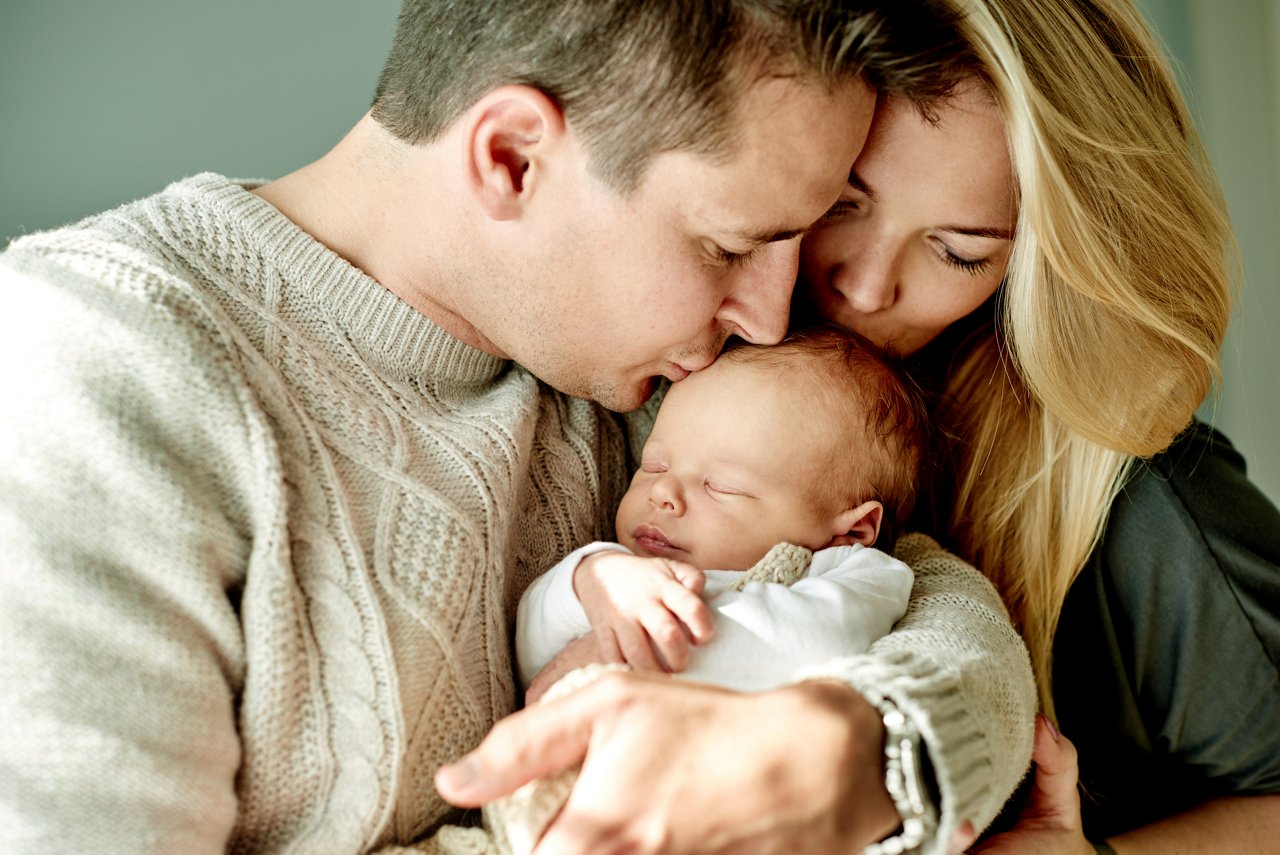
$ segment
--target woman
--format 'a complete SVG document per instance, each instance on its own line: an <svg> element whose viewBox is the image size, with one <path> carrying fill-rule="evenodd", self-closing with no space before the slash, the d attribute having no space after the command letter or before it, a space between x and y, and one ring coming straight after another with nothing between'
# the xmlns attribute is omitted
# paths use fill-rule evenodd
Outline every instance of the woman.
<svg viewBox="0 0 1280 855"><path fill-rule="evenodd" d="M1280 790L1280 515L1244 477L1242 462L1225 440L1201 424L1185 432L1213 380L1230 309L1229 226L1221 198L1169 69L1129 0L954 0L978 64L972 80L928 117L906 104L884 102L844 197L804 247L797 307L837 321L906 356L920 378L941 392L937 415L955 440L934 499L937 534L996 581L1031 650L1043 707L1079 745L1085 831L1092 840L1113 839L1118 851L1167 851L1170 839L1227 849L1274 844L1280 810ZM1063 744L1042 734L1036 745L1042 772L1025 821L992 842L1025 845L1049 826L1045 852L1084 848ZM1071 816L1045 825L1047 813Z"/></svg>

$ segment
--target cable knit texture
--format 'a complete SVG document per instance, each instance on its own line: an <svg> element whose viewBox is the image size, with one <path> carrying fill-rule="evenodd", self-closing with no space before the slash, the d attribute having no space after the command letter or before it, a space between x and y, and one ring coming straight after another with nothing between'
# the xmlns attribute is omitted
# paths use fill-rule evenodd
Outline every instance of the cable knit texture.
<svg viewBox="0 0 1280 855"><path fill-rule="evenodd" d="M236 183L201 175L153 197L70 228L17 240L3 257L3 393L8 415L0 444L3 504L3 709L0 713L0 821L5 842L24 848L184 852L277 850L351 852L419 837L451 814L430 783L435 767L471 749L515 700L509 633L519 596L532 577L579 543L611 534L610 514L627 479L623 429L590 403L550 393L526 371L456 341Z"/></svg>
<svg viewBox="0 0 1280 855"><path fill-rule="evenodd" d="M0 585L0 845L7 852L354 852L401 845L432 847L431 831L459 819L430 786L433 769L471 749L516 700L508 637L519 597L533 576L581 543L612 537L611 514L626 485L629 445L653 413L623 423L594 405L553 393L522 369L458 342L233 181L207 174L77 225L16 240L0 259L0 539L6 550ZM879 685L915 716L935 755L944 795L973 819L995 809L1029 750L1030 708L1011 726L1007 709L1031 684L998 604L971 575L956 593L939 584L934 598L952 604L976 594L982 605L938 612L962 622L904 638L835 670L857 685ZM969 639L958 658L952 637Z"/></svg>

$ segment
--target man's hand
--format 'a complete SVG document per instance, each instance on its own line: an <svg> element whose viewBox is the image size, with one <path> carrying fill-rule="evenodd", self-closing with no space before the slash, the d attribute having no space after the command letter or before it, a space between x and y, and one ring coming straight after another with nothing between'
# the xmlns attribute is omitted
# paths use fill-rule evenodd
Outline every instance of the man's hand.
<svg viewBox="0 0 1280 855"><path fill-rule="evenodd" d="M578 781L568 801L535 850L535 855L624 852L731 853L822 853L853 851L894 831L899 821L882 782L883 727L878 711L845 685L821 680L766 693L741 694L653 675L609 674L569 696L529 707L499 722L475 752L436 773L436 788L452 804L472 808L511 792L524 783L582 763Z"/></svg>
<svg viewBox="0 0 1280 855"><path fill-rule="evenodd" d="M689 643L700 644L710 639L715 627L710 611L700 597L705 581L703 572L687 564L662 558L648 558L610 551L590 555L579 564L574 573L574 589L591 624L601 660L607 663L626 663L638 670L678 672L688 667L690 659Z"/></svg>
<svg viewBox="0 0 1280 855"><path fill-rule="evenodd" d="M1036 855L1093 855L1095 849L1086 839L1083 832L1077 782L1078 774L1076 750L1071 742L1059 734L1043 715L1038 715L1033 758L1035 765L1033 787L1027 802L1013 828L986 841L972 851L989 855L1005 853L1032 853Z"/></svg>

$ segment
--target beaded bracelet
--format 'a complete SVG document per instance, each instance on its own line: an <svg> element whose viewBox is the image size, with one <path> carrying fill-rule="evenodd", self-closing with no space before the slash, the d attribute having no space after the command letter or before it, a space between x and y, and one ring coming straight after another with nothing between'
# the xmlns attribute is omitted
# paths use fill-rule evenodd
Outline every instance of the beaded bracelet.
<svg viewBox="0 0 1280 855"><path fill-rule="evenodd" d="M920 734L914 723L886 698L869 698L882 713L885 730L885 785L901 820L901 832L863 849L861 855L899 855L919 848L936 828L937 822L936 811L928 795L924 779Z"/></svg>

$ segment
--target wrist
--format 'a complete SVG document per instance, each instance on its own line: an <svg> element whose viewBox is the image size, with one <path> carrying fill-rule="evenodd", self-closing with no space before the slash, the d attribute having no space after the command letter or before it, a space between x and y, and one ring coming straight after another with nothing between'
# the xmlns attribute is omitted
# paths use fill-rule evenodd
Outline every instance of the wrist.
<svg viewBox="0 0 1280 855"><path fill-rule="evenodd" d="M893 831L864 849L862 855L895 855L917 851L937 833L938 811L924 744L919 731L909 716L891 699L874 693L865 702L880 718L883 736L883 789L893 809Z"/></svg>
<svg viewBox="0 0 1280 855"><path fill-rule="evenodd" d="M575 597L582 603L581 587L583 580L589 580L588 585L592 582L598 582L598 576L591 572L595 565L604 555L618 553L629 556L631 552L619 544L608 542L594 542L576 550L567 557L564 561L572 563L573 568L569 576L570 587Z"/></svg>
<svg viewBox="0 0 1280 855"><path fill-rule="evenodd" d="M843 815L858 818L861 828L852 837L861 845L880 840L893 833L902 822L885 783L883 750L885 730L883 717L880 711L862 695L845 683L834 679L816 679L797 684L794 688L804 692L816 703L839 717L848 736L841 755L844 759L840 775Z"/></svg>
<svg viewBox="0 0 1280 855"><path fill-rule="evenodd" d="M571 587L580 604L584 602L584 588L594 581L590 569L598 558L601 553L595 553L585 556L578 562L571 575Z"/></svg>

